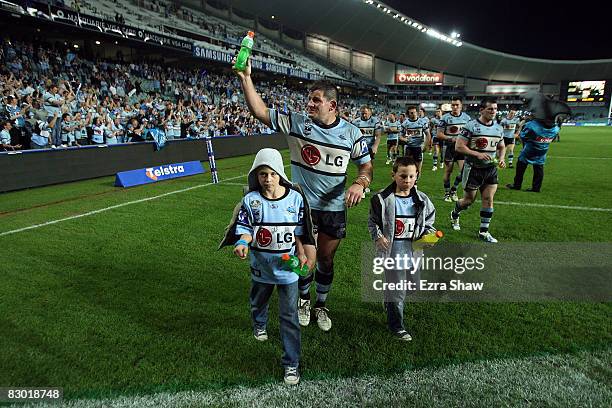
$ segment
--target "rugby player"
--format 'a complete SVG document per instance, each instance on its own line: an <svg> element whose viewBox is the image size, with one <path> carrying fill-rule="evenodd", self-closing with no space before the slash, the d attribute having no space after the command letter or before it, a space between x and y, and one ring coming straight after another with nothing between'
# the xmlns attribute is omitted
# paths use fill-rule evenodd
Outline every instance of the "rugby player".
<svg viewBox="0 0 612 408"><path fill-rule="evenodd" d="M337 91L335 86L325 82L316 82L310 87L306 115L299 112L281 112L267 107L256 90L251 77L250 61L244 71L236 71L241 83L248 109L254 117L272 129L285 135L290 150L292 182L300 184L310 206L312 219L317 234L316 243L316 271L305 277L300 277L298 284L299 291L298 316L300 325L307 326L311 319L311 304L310 289L313 279L316 284L317 299L313 309L319 328L324 331L329 331L332 325L326 303L334 275L334 256L341 241L346 235L346 209L359 204L372 179L372 168L370 152L366 138L357 127L339 117ZM358 175L345 192L348 161L353 161L358 167ZM371 114L370 109L365 109L365 114ZM311 260L311 254L307 252L307 258ZM307 245L309 252L313 246Z"/></svg>
<svg viewBox="0 0 612 408"><path fill-rule="evenodd" d="M463 154L456 152L455 143L461 132L462 127L472 118L466 113L462 112L462 102L461 98L456 97L451 100L451 112L445 114L441 117L439 126L437 130L437 137L446 144L446 151L444 156L445 168L443 180L445 193L443 200L449 202L458 200L457 189L462 180L462 171L464 162L464 158ZM455 179L451 189L450 181L455 161L459 168L459 173Z"/></svg>
<svg viewBox="0 0 612 408"><path fill-rule="evenodd" d="M451 213L451 225L454 230L460 230L459 218L460 212L468 208L474 202L478 189L481 194L482 207L480 211L481 221L478 238L483 241L490 243L499 242L489 233L489 227L493 214L493 201L498 183L498 177L497 166L493 159L499 157L499 167L505 167L504 157L505 149L503 138L503 128L494 120L497 113L497 104L495 99L486 96L480 104L480 115L478 119L470 120L462 129L460 136L456 138L455 148L458 153L465 155L465 164L463 170L463 185L464 191L463 198L455 202L455 208Z"/></svg>

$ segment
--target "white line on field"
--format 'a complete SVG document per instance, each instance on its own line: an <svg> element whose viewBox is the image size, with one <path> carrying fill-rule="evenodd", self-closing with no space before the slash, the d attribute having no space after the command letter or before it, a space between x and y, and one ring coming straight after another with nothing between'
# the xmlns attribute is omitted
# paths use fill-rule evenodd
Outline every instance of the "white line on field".
<svg viewBox="0 0 612 408"><path fill-rule="evenodd" d="M612 212L612 208L598 208L592 207L570 206L562 205L544 204L536 203L518 202L514 202L494 201L494 204L511 205L532 207L551 208L563 209L576 210L590 211L601 212Z"/></svg>
<svg viewBox="0 0 612 408"><path fill-rule="evenodd" d="M51 221L22 228L8 231L0 233L0 237L38 228L63 222L93 215L130 205L144 202L192 190L212 185L215 183L207 183L169 192L155 196L127 202L77 215ZM246 177L248 175L246 174L226 179L227 180L233 180Z"/></svg>
<svg viewBox="0 0 612 408"><path fill-rule="evenodd" d="M594 160L612 160L612 157L585 157L567 156L548 156L548 158L555 159L575 159Z"/></svg>

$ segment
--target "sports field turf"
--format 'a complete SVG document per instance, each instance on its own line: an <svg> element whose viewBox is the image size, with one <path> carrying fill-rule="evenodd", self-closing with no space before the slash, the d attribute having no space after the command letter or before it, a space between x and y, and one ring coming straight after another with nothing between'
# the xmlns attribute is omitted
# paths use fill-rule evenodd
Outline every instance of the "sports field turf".
<svg viewBox="0 0 612 408"><path fill-rule="evenodd" d="M251 336L248 301L249 275L247 264L231 255L230 249L216 250L235 203L239 200L253 156L247 156L217 161L222 184L211 186L208 174L123 190L112 186L114 179L109 177L0 195L0 243L2 258L0 292L0 386L63 386L66 398L104 398L178 391L221 392L233 386L258 386L281 381L280 348L276 302L272 300L268 343L258 343ZM409 370L442 370L449 365L498 359L512 361L544 355L593 353L597 356L581 367L580 374L596 384L594 406L609 402L611 385L612 307L610 303L422 303L406 306L406 320L414 340L408 344L393 340L387 332L380 304L361 302L359 259L362 241L369 240L366 222L369 203L365 202L349 211L348 238L342 243L336 257L335 280L328 302L334 327L326 334L313 325L303 330L302 380L333 380L335 385L344 378L367 376L387 377ZM562 128L562 142L551 145L542 194L505 190L502 186L512 181L514 169L500 170L500 185L491 231L500 242L612 242L612 128ZM448 242L473 242L479 224L478 203L462 215L462 232L451 232L447 218L453 204L442 202L442 171L431 172L431 156L425 155L424 173L418 186L431 197L438 211L437 227L446 231ZM384 166L384 154L377 155L373 190L383 188L390 180L390 166ZM15 233L3 233L112 207L97 213ZM523 395L510 392L502 402L512 405L525 403ZM570 403L564 392L553 393L547 404ZM132 204L123 204L189 188L192 189ZM522 388L521 382L509 381L509 387ZM528 170L524 188L529 186L532 172ZM524 203L547 205L542 207L509 204ZM355 177L353 165L348 178Z"/></svg>

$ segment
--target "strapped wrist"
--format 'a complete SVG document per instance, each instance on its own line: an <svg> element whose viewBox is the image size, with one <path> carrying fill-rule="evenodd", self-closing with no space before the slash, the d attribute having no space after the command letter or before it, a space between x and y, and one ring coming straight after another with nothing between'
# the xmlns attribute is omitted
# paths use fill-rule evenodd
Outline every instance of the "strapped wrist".
<svg viewBox="0 0 612 408"><path fill-rule="evenodd" d="M240 239L234 244L234 248L235 247L242 245L247 246L248 248L249 244L246 240L242 239Z"/></svg>

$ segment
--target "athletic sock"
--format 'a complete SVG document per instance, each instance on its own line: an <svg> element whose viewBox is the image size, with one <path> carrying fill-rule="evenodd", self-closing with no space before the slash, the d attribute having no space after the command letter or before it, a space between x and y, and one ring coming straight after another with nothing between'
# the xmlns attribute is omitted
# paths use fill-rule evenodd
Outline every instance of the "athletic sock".
<svg viewBox="0 0 612 408"><path fill-rule="evenodd" d="M482 207L480 211L481 221L480 227L480 231L481 233L488 232L491 219L493 215L494 209L492 208L486 208Z"/></svg>

